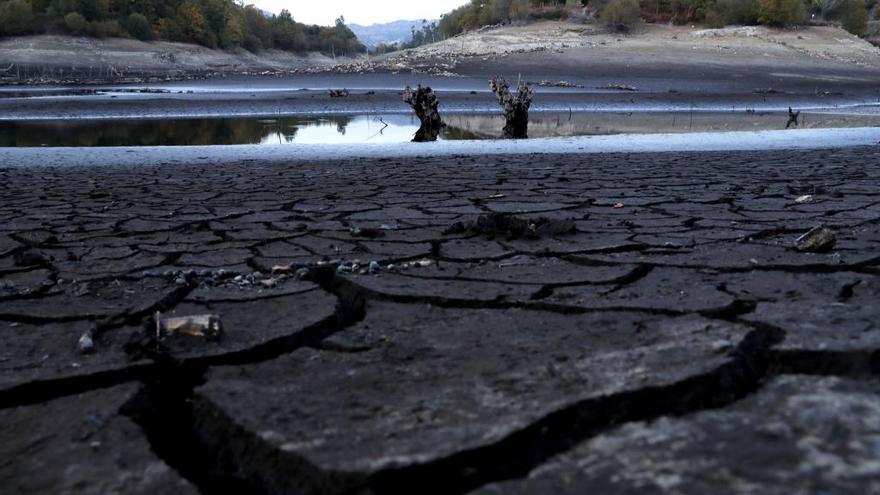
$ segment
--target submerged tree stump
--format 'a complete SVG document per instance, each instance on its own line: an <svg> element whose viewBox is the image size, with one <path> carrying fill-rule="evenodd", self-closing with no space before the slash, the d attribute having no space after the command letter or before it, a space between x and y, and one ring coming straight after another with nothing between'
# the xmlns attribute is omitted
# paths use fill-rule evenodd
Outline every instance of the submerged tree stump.
<svg viewBox="0 0 880 495"><path fill-rule="evenodd" d="M788 112L788 121L786 125L786 130L793 126L799 127L799 121L798 121L801 111L794 112L790 106Z"/></svg>
<svg viewBox="0 0 880 495"><path fill-rule="evenodd" d="M527 133L528 129L528 113L533 94L530 88L521 79L518 83L518 87L515 94L510 93L509 85L505 79L497 77L490 80L490 88L496 96L502 108L506 123L503 129L503 137L510 139L523 139L528 137Z"/></svg>
<svg viewBox="0 0 880 495"><path fill-rule="evenodd" d="M412 107L420 121L420 126L415 135L412 142L423 142L436 141L439 135L441 129L444 125L440 116L438 109L438 100L430 87L423 87L419 84L414 91L410 86L406 86L403 93L403 101Z"/></svg>

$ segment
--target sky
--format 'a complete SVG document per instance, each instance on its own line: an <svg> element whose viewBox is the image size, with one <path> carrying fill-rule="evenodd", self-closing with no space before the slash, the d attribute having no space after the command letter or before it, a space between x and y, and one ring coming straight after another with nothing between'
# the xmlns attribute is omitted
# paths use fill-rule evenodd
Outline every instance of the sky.
<svg viewBox="0 0 880 495"><path fill-rule="evenodd" d="M440 15L468 2L468 0L432 0L428 1L416 0L245 0L245 4L252 3L261 9L276 13L284 9L289 10L296 21L308 24L332 25L335 19L343 14L347 23L367 25L398 20L438 19Z"/></svg>

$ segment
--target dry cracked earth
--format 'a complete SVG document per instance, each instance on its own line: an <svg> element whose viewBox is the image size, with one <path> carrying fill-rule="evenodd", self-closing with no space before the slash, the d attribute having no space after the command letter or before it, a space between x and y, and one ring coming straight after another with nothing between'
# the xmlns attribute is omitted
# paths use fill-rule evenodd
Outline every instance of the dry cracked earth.
<svg viewBox="0 0 880 495"><path fill-rule="evenodd" d="M0 483L5 493L245 493L556 494L709 493L763 494L880 492L880 250L880 148L825 151L513 157L351 161L342 163L151 166L136 168L1 168L0 183ZM157 316L218 314L224 331L217 339L154 332ZM837 244L827 253L799 252L794 239L819 224L834 230Z"/></svg>

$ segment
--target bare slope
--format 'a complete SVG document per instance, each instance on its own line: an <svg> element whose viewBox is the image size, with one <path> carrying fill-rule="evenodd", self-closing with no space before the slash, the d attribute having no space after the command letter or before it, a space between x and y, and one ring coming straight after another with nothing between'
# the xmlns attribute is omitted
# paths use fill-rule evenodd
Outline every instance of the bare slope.
<svg viewBox="0 0 880 495"><path fill-rule="evenodd" d="M228 52L190 44L160 41L146 43L131 39L110 38L102 39L45 35L0 39L0 79L17 79L27 73L29 79L62 80L69 78L81 80L106 80L114 78L166 77L181 78L200 75L241 73L282 72L310 67L329 67L349 60L333 58L318 54L304 56L278 50L267 50L257 54L246 51Z"/></svg>
<svg viewBox="0 0 880 495"><path fill-rule="evenodd" d="M757 26L716 29L700 29L685 26L643 25L630 34L615 33L595 24L586 25L562 22L543 22L522 26L508 26L471 32L437 43L390 55L386 62L389 68L405 69L414 65L433 63L450 69L462 62L475 59L488 60L516 54L542 52L547 60L564 60L581 63L621 60L633 63L671 61L699 64L705 63L812 64L843 64L859 67L880 68L880 49L838 28L827 26L807 26L789 30L771 29Z"/></svg>

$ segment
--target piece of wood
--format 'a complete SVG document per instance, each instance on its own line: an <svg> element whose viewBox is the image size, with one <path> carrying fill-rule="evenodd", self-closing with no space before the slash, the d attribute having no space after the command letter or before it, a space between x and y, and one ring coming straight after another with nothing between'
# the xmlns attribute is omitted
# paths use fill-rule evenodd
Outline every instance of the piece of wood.
<svg viewBox="0 0 880 495"><path fill-rule="evenodd" d="M414 91L410 86L406 86L403 93L403 101L412 107L420 121L420 126L413 138L412 142L423 142L436 141L439 136L440 131L445 124L443 123L438 110L439 103L431 88L418 85Z"/></svg>
<svg viewBox="0 0 880 495"><path fill-rule="evenodd" d="M789 129L793 125L796 127L800 126L798 121L801 111L795 112L791 109L793 108L789 107L788 112L789 117L786 125L786 129Z"/></svg>
<svg viewBox="0 0 880 495"><path fill-rule="evenodd" d="M510 139L523 139L528 137L528 113L533 95L531 89L520 79L516 93L512 94L506 80L498 76L490 80L490 87L502 108L506 123L503 129L503 137Z"/></svg>

